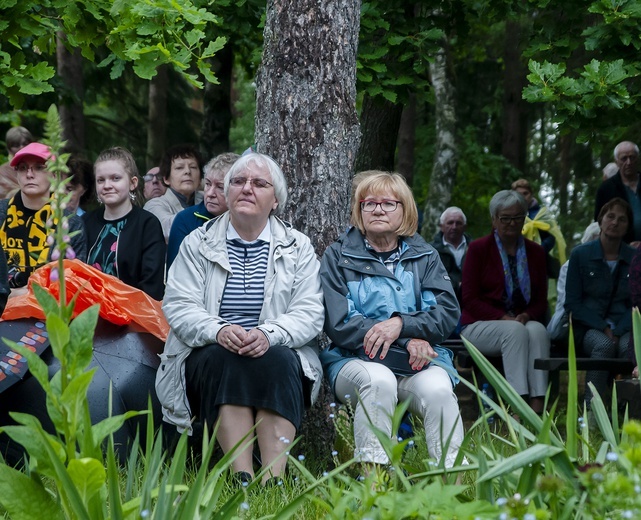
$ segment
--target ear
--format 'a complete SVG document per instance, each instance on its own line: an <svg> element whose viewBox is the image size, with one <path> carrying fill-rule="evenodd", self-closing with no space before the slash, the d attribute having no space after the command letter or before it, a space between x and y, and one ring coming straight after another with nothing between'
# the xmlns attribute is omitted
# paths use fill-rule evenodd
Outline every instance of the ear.
<svg viewBox="0 0 641 520"><path fill-rule="evenodd" d="M139 181L138 176L134 176L131 178L130 185L130 191L132 191L136 189Z"/></svg>

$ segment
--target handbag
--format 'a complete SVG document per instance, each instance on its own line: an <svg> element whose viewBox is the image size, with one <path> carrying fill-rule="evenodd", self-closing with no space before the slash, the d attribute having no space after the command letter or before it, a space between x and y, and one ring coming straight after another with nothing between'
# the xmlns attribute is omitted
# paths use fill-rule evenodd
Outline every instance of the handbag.
<svg viewBox="0 0 641 520"><path fill-rule="evenodd" d="M360 347L357 352L357 357L362 360L366 361L375 362L383 365L390 369L395 375L404 377L414 375L427 368L430 363L426 363L424 367L420 370L413 370L409 362L410 355L407 349L395 343L393 343L389 348L387 354L384 359L380 359L379 354L372 359L366 354L363 347Z"/></svg>

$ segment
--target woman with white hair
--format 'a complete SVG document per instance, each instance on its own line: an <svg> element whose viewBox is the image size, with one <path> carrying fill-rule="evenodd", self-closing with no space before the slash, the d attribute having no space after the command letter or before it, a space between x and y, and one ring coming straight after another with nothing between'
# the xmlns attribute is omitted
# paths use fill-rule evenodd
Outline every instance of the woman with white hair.
<svg viewBox="0 0 641 520"><path fill-rule="evenodd" d="M462 294L463 301L461 334L486 355L502 355L506 379L519 394L529 399L531 408L538 413L543 412L544 398L547 388L547 372L534 369L534 359L549 356L550 342L544 323L547 307L546 253L541 246L521 235L529 207L522 195L515 191L503 190L495 194L489 203L493 230L489 235L474 241L470 244L463 270Z"/></svg>
<svg viewBox="0 0 641 520"><path fill-rule="evenodd" d="M276 163L266 155L251 153L240 158L225 175L224 190L229 211L197 229L185 238L168 274L163 310L171 328L157 375L156 388L165 420L181 431L190 430L193 417L205 422L211 432L217 423L217 440L225 453L241 443L232 465L237 481L246 482L254 477L252 458L254 434L257 438L263 468L270 468L263 478L264 483L283 474L286 464L286 453L301 423L304 410L318 395L322 370L317 354L316 338L323 326L323 300L319 277L319 263L309 239L274 215L287 200L287 188L283 173Z"/></svg>

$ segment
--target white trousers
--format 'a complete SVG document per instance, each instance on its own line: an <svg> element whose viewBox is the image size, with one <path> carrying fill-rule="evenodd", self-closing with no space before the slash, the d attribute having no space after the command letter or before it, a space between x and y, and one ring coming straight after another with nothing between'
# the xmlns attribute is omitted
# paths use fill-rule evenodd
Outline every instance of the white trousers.
<svg viewBox="0 0 641 520"><path fill-rule="evenodd" d="M549 357L550 349L550 340L546 327L539 322L529 321L524 325L518 321L506 320L494 320L490 321L479 321L465 327L461 334L479 350L486 355L495 356L502 355L503 364L506 380L520 395L528 395L532 397L540 397L546 395L548 380L548 371L534 369L534 359Z"/></svg>
<svg viewBox="0 0 641 520"><path fill-rule="evenodd" d="M463 427L457 400L449 375L444 369L433 364L429 368L409 377L397 377L386 367L378 363L355 359L350 361L340 370L335 383L335 391L338 399L343 403L350 403L354 411L355 458L359 461L386 464L389 460L386 454L371 428L370 423L388 435L392 436L392 416L399 401L409 400L409 412L423 419L429 456L440 462L443 453L443 449L451 435L445 456L445 466L449 468L453 466L464 436Z"/></svg>

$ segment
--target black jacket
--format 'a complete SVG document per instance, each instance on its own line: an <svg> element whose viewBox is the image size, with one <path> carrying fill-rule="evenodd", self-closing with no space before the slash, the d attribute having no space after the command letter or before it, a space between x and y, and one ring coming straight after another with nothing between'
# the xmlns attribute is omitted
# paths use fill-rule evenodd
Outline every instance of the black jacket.
<svg viewBox="0 0 641 520"><path fill-rule="evenodd" d="M461 295L462 267L467 253L467 249L461 263L461 268L458 267L454 256L448 247L443 244L443 234L441 230L435 234L433 241L429 244L438 251L440 258L449 275L459 303L462 301ZM464 235L467 245L473 240L471 238L466 232Z"/></svg>
<svg viewBox="0 0 641 520"><path fill-rule="evenodd" d="M128 215L126 224L118 237L116 254L118 278L125 283L143 291L153 298L159 301L163 299L164 291L164 268L166 252L166 244L159 220L153 214L135 205ZM100 208L83 216L89 250L88 259L101 231L108 221L104 219L104 208Z"/></svg>

